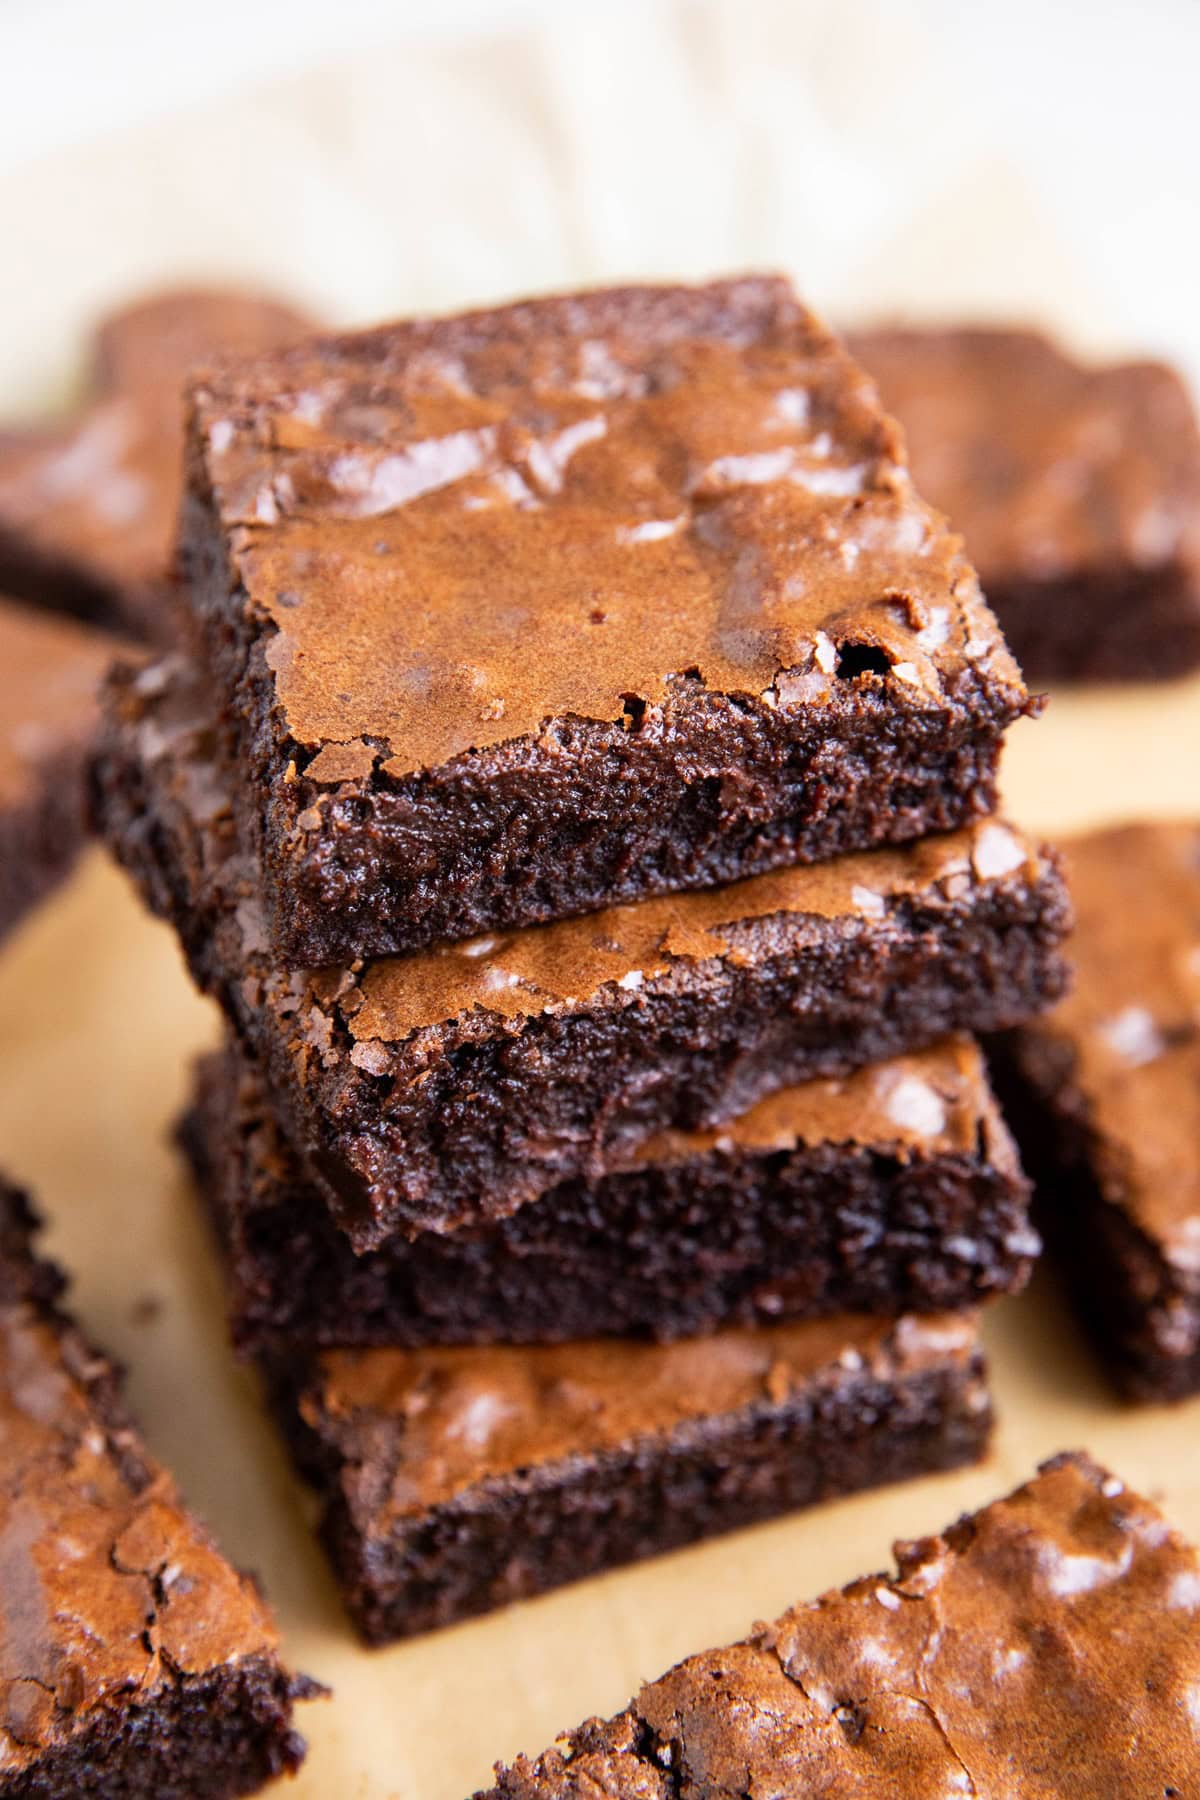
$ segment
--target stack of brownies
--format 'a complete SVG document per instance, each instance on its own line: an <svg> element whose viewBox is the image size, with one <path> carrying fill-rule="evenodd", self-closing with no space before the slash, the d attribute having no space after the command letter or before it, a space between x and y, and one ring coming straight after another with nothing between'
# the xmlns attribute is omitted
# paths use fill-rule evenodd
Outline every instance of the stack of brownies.
<svg viewBox="0 0 1200 1800"><path fill-rule="evenodd" d="M105 833L228 1016L227 1050L204 1066L184 1133L225 1255L236 1343L258 1360L297 1461L325 1498L324 1534L355 1620L373 1642L425 1629L611 1565L841 1492L976 1457L989 1433L977 1303L1020 1284L1034 1252L1026 1185L970 1036L1023 1022L1063 992L1067 899L1054 862L993 816L997 752L1029 697L956 539L912 490L900 435L854 362L780 280L600 292L316 341L203 374L193 385L181 552L194 630L188 653L117 679L93 785Z"/></svg>

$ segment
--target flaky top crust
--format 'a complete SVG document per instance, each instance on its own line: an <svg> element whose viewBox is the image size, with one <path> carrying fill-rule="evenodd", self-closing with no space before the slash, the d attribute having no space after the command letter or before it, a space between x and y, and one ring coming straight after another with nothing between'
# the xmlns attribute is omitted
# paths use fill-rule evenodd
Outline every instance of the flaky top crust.
<svg viewBox="0 0 1200 1800"><path fill-rule="evenodd" d="M316 782L398 776L534 733L555 718L620 721L631 706L657 705L682 676L775 710L833 705L844 646L874 659L897 709L940 706L963 675L1011 716L1027 696L957 540L911 490L900 436L846 352L779 279L756 277L706 286L603 290L321 340L216 371L193 389L190 482L219 535L239 628L267 658L271 731Z"/></svg>

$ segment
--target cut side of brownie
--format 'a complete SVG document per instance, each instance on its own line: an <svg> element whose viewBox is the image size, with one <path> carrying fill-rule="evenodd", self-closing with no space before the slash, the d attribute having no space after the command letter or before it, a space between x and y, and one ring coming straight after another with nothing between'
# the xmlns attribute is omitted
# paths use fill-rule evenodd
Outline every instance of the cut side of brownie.
<svg viewBox="0 0 1200 1800"><path fill-rule="evenodd" d="M900 436L859 369L781 279L753 278L706 286L604 290L322 339L225 368L193 387L181 555L220 708L234 732L235 810L273 959L297 967L331 965L608 907L956 827L992 808L998 745L1029 698L957 540L912 491Z"/></svg>
<svg viewBox="0 0 1200 1800"><path fill-rule="evenodd" d="M115 683L93 789L102 831L153 907L176 927L199 985L217 996L271 1090L285 1128L359 1251L378 1247L391 1233L447 1230L504 1216L563 1180L603 1173L607 1159L659 1130L717 1125L782 1085L845 1072L958 1032L1016 1024L1062 993L1069 906L1055 863L994 818L936 840L765 874L717 891L680 895L414 955L310 973L287 971L271 959L247 859L238 844L221 758L188 670L170 661Z"/></svg>
<svg viewBox="0 0 1200 1800"><path fill-rule="evenodd" d="M292 1727L293 1702L315 1690L280 1666L275 1626L254 1583L231 1567L180 1500L171 1479L148 1455L121 1402L117 1372L52 1303L61 1279L30 1248L35 1221L24 1197L0 1183L0 1797L4 1800L200 1800L218 1800L257 1791L271 1777L299 1766L305 1746Z"/></svg>
<svg viewBox="0 0 1200 1800"><path fill-rule="evenodd" d="M986 1448L991 1415L973 1314L887 1320L848 1316L656 1345L615 1340L554 1346L324 1352L307 1363L291 1350L266 1367L277 1413L297 1460L323 1502L322 1534L348 1609L372 1644L430 1630L600 1571L841 1494L973 1460Z"/></svg>
<svg viewBox="0 0 1200 1800"><path fill-rule="evenodd" d="M1072 994L1051 1013L996 1046L997 1071L1009 1112L1041 1194L1043 1226L1095 1341L1118 1380L1135 1398L1177 1399L1200 1391L1200 824L1145 824L1099 831L1068 843L1069 870L1079 918L1073 949L1078 975Z"/></svg>
<svg viewBox="0 0 1200 1800"><path fill-rule="evenodd" d="M850 345L904 425L913 473L921 492L963 533L985 593L1027 678L1036 682L1166 679L1200 666L1200 431L1188 392L1176 372L1157 363L1084 366L1037 333L982 327L952 329L885 328L849 334Z"/></svg>
<svg viewBox="0 0 1200 1800"><path fill-rule="evenodd" d="M665 1134L598 1180L567 1182L505 1220L355 1254L279 1131L261 1086L233 1046L198 1065L194 1102L180 1130L223 1251L234 1340L242 1352L284 1342L313 1347L557 1342L594 1336L642 1336L665 1341L730 1325L858 1312L947 1311L1022 1286L1039 1241L1029 1225L1026 1184L973 1043L959 1039L841 1078L784 1090L716 1131Z"/></svg>
<svg viewBox="0 0 1200 1800"><path fill-rule="evenodd" d="M68 875L84 845L86 831L85 770L99 723L98 686L119 648L117 640L0 599L0 938Z"/></svg>
<svg viewBox="0 0 1200 1800"><path fill-rule="evenodd" d="M1200 1744L1194 1710L1200 1667L1200 1560L1152 1505L1084 1457L1066 1454L1045 1465L1031 1483L933 1537L896 1545L897 1574L871 1576L791 1611L737 1645L693 1656L642 1690L623 1712L566 1733L543 1756L502 1768L483 1800L731 1800L736 1796L827 1796L833 1800L922 1800L961 1794L983 1800L1183 1800L1200 1789Z"/></svg>
<svg viewBox="0 0 1200 1800"><path fill-rule="evenodd" d="M163 643L174 640L177 603L171 598L170 574L182 487L183 384L188 371L220 351L246 353L284 343L312 327L304 315L270 300L234 292L181 290L144 299L104 319L95 334L86 403L68 420L0 428L0 589L124 634Z"/></svg>

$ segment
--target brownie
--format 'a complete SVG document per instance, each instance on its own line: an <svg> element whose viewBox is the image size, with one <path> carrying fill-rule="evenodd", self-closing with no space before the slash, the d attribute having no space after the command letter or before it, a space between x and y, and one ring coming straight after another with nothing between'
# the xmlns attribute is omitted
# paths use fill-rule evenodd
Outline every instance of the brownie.
<svg viewBox="0 0 1200 1800"><path fill-rule="evenodd" d="M952 1040L846 1077L780 1091L718 1131L661 1134L599 1180L568 1182L506 1219L446 1235L430 1233L356 1257L275 1124L260 1082L233 1048L198 1065L195 1098L180 1131L216 1229L228 1275L233 1339L243 1352L286 1341L303 1350L315 1346L531 1343L610 1335L672 1339L732 1323L752 1324L854 1311L950 1310L1022 1286L1039 1242L1029 1226L1026 1185L973 1042Z"/></svg>
<svg viewBox="0 0 1200 1800"><path fill-rule="evenodd" d="M1043 1200L1044 1227L1095 1341L1123 1386L1136 1398L1176 1398L1200 1391L1200 824L1146 824L1099 831L1069 844L1069 869L1079 915L1074 948L1078 977L1074 993L1042 1021L1021 1030L996 1048L998 1077Z"/></svg>
<svg viewBox="0 0 1200 1800"><path fill-rule="evenodd" d="M292 1727L293 1702L314 1690L281 1667L274 1624L254 1583L233 1569L182 1503L169 1476L151 1460L123 1406L117 1372L52 1302L61 1282L55 1270L32 1254L33 1216L23 1196L0 1184L0 1797L4 1800L191 1800L248 1794L280 1772L298 1768L305 1746Z"/></svg>
<svg viewBox="0 0 1200 1800"><path fill-rule="evenodd" d="M114 639L67 620L56 619L0 599L0 939L68 874L86 840L85 767L99 723L98 687L117 649Z"/></svg>
<svg viewBox="0 0 1200 1800"><path fill-rule="evenodd" d="M366 1640L380 1643L436 1628L600 1571L840 1494L973 1460L984 1452L992 1420L974 1316L961 1313L886 1321L858 1316L737 1330L663 1346L612 1339L557 1346L330 1350L306 1360L291 1350L267 1365L274 1406L298 1464L314 1485L323 1505L321 1532L348 1608Z"/></svg>
<svg viewBox="0 0 1200 1800"><path fill-rule="evenodd" d="M155 908L175 924L199 984L218 996L269 1086L286 1128L358 1251L375 1248L395 1231L446 1230L503 1216L565 1179L602 1173L607 1156L656 1131L721 1123L782 1084L842 1073L959 1031L1012 1025L1062 992L1068 903L1054 864L991 818L944 837L761 875L719 891L680 895L414 955L301 974L279 967L266 946L253 878L233 824L222 763L185 665L170 661L113 682L107 728L93 779L100 826Z"/></svg>
<svg viewBox="0 0 1200 1800"><path fill-rule="evenodd" d="M188 371L220 348L250 352L284 342L310 328L310 320L289 306L237 292L184 290L143 299L102 321L95 336L85 399L75 414L59 422L0 428L0 589L137 637L166 641L174 636L169 578L183 482L182 386Z"/></svg>
<svg viewBox="0 0 1200 1800"><path fill-rule="evenodd" d="M937 1536L895 1545L897 1574L871 1576L791 1611L732 1647L694 1655L648 1686L614 1719L588 1721L539 1758L496 1769L496 1786L475 1800L729 1800L737 1795L856 1800L936 1800L955 1794L993 1800L1187 1800L1200 1789L1195 1697L1200 1679L1200 1560L1151 1504L1081 1455L1063 1455L1043 1465L1036 1479Z"/></svg>
<svg viewBox="0 0 1200 1800"><path fill-rule="evenodd" d="M308 968L544 921L954 827L992 807L998 745L1029 699L957 540L912 492L900 436L860 371L781 279L754 278L702 286L613 289L315 340L202 377L192 392L181 553L221 706L234 733L235 809L244 847L254 856L266 936L276 960Z"/></svg>
<svg viewBox="0 0 1200 1800"><path fill-rule="evenodd" d="M1035 332L980 328L882 329L851 334L848 341L904 424L915 481L964 535L987 597L1027 677L1038 683L1171 678L1200 665L1200 432L1188 393L1175 371L1151 362L1084 365Z"/></svg>

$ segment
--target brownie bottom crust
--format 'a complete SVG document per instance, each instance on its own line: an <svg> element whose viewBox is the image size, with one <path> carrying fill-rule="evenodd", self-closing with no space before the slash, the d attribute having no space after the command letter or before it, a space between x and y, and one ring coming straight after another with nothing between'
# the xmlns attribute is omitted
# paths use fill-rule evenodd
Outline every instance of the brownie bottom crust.
<svg viewBox="0 0 1200 1800"><path fill-rule="evenodd" d="M451 1624L600 1572L841 1495L976 1460L988 1445L991 1411L973 1315L904 1319L885 1327L859 1319L720 1336L685 1346L575 1345L546 1350L344 1352L298 1366L294 1356L264 1363L272 1403L298 1467L316 1488L323 1509L320 1532L348 1610L367 1643L381 1644ZM463 1465L466 1422L476 1434Z"/></svg>
<svg viewBox="0 0 1200 1800"><path fill-rule="evenodd" d="M936 1049L861 1072L844 1083L809 1083L734 1121L728 1132L675 1139L653 1159L594 1180L569 1181L509 1218L445 1236L429 1233L356 1256L274 1122L264 1089L233 1046L197 1065L193 1104L178 1128L226 1263L233 1339L243 1354L286 1341L305 1351L318 1347L556 1342L598 1336L648 1337L665 1341L731 1324L759 1324L848 1312L949 1311L1022 1286L1039 1242L1028 1221L1026 1181L986 1084L976 1046L954 1039ZM944 1125L931 1135L876 1137L895 1113L943 1107ZM815 1122L831 1135L815 1141L771 1133ZM843 1135L850 1114L861 1137Z"/></svg>

